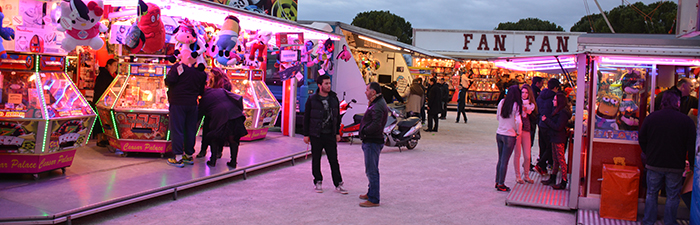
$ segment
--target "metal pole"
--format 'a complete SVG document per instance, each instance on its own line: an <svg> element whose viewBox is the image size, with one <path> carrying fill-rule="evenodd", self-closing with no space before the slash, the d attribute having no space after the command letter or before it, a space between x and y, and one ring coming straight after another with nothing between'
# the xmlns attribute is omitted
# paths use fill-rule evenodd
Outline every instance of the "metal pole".
<svg viewBox="0 0 700 225"><path fill-rule="evenodd" d="M586 83L585 76L587 72L586 67L586 54L577 54L577 86L585 87L580 89L576 89L576 102L575 109L576 111L574 133L574 144L571 165L571 173L569 199L569 207L573 209L578 209L578 204L580 187L580 175L582 167L581 160L582 147L584 139L583 136L583 122L584 108L586 97Z"/></svg>
<svg viewBox="0 0 700 225"><path fill-rule="evenodd" d="M608 19L606 15L599 4L597 0L594 0L594 1L599 9L606 22L612 33L616 33L615 32Z"/></svg>

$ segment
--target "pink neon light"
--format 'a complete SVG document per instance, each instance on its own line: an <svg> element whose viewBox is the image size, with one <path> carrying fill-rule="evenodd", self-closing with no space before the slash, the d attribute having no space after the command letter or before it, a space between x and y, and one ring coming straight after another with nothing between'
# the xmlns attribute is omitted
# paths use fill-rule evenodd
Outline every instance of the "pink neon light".
<svg viewBox="0 0 700 225"><path fill-rule="evenodd" d="M670 58L655 58L633 57L600 57L600 61L604 63L608 63L631 64L646 64L667 65L671 65L692 66L700 66L700 61L697 59Z"/></svg>

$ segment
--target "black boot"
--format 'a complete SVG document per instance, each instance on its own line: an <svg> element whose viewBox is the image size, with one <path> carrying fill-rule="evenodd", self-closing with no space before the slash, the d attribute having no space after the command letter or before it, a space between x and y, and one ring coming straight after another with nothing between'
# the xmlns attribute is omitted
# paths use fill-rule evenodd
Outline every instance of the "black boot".
<svg viewBox="0 0 700 225"><path fill-rule="evenodd" d="M553 186L553 189L557 190L561 190L566 189L567 184L567 180L562 179L561 183L558 184Z"/></svg>
<svg viewBox="0 0 700 225"><path fill-rule="evenodd" d="M216 161L217 159L212 157L211 159L210 157L210 160L206 162L207 165L211 167L215 167L216 165Z"/></svg>
<svg viewBox="0 0 700 225"><path fill-rule="evenodd" d="M556 175L550 175L550 177L548 180L544 180L540 182L544 185L552 185L556 183Z"/></svg>

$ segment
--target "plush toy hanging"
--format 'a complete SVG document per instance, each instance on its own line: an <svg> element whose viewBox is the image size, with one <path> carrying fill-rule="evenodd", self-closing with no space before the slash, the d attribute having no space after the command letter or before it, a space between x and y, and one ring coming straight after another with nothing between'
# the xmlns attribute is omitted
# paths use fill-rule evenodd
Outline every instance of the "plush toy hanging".
<svg viewBox="0 0 700 225"><path fill-rule="evenodd" d="M132 28L133 34L131 33L127 36L132 36L136 37L133 43L134 47L130 46L132 54L141 51L149 54L154 53L163 48L165 41L165 32L164 25L161 19L160 7L152 3L146 3L141 0L139 0L138 10L137 29Z"/></svg>
<svg viewBox="0 0 700 225"><path fill-rule="evenodd" d="M196 58L197 64L197 69L204 71L206 63L204 57L204 53L206 49L205 45L202 39L198 38L194 27L187 18L179 23L181 23L179 27L174 30L174 34L173 38L178 42L176 45L176 49L173 56L168 57L169 62L175 62L178 55L182 52L184 52L183 49L187 48L190 53L192 58Z"/></svg>
<svg viewBox="0 0 700 225"><path fill-rule="evenodd" d="M2 21L4 18L4 14L2 13L2 9L0 6L0 38L1 36L0 43L0 58L4 58L3 59L7 58L7 54L2 44L2 40L3 39L8 41L14 39L15 35L15 31L11 28L7 27L2 27Z"/></svg>
<svg viewBox="0 0 700 225"><path fill-rule="evenodd" d="M263 62L264 58L265 57L262 57L267 55L267 44L271 38L271 33L266 31L258 31L254 42L250 43L250 54L248 58L251 62L252 61L257 59L258 62ZM257 54L257 57L254 56Z"/></svg>
<svg viewBox="0 0 700 225"><path fill-rule="evenodd" d="M639 122L639 108L635 102L638 102L639 94L643 89L643 84L645 80L637 73L632 71L625 74L621 79L621 84L620 89L622 90L623 96L620 103L619 108L620 113L619 113L617 121L621 130L638 130Z"/></svg>
<svg viewBox="0 0 700 225"><path fill-rule="evenodd" d="M240 59L237 54L231 52L237 44L240 28L239 23L239 19L232 15L226 17L221 29L217 38L216 45L212 47L218 49L218 54L215 59L222 65L232 65L239 61Z"/></svg>
<svg viewBox="0 0 700 225"><path fill-rule="evenodd" d="M76 46L89 46L96 50L102 48L104 41L98 36L99 32L107 32L107 27L100 23L103 13L103 2L100 0L90 1L87 5L81 0L69 0L61 3L61 14L60 23L61 27L57 28L60 31L65 31L66 35L61 44L61 48L68 52L74 50Z"/></svg>

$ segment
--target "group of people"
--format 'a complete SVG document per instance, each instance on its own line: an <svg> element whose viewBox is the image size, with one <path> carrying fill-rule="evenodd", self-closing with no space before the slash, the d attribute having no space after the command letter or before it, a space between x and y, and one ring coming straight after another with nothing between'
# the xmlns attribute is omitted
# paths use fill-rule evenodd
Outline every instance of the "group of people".
<svg viewBox="0 0 700 225"><path fill-rule="evenodd" d="M499 157L496 168L495 188L499 191L510 191L509 187L504 184L508 165L511 155L515 150L514 166L516 177L516 182L521 184L535 182L528 176L531 169L531 148L533 144L535 131L539 126L539 135L540 157L538 164L533 168L543 176L549 174L549 178L542 181L542 184L551 185L555 189L566 189L568 180L565 148L568 137L568 129L569 121L572 116L571 108L566 94L560 91L560 82L554 77L547 82L547 89L541 90L545 81L540 77L534 77L531 86L526 83L519 85L517 83L507 87L504 98L499 102L497 110L497 118L499 122L496 137ZM550 173L546 170L548 162L552 164ZM561 180L557 183L557 174L561 171ZM523 158L522 165L520 161L521 154Z"/></svg>
<svg viewBox="0 0 700 225"><path fill-rule="evenodd" d="M446 120L447 110L447 104L452 98L449 87L444 78L440 78L432 77L428 79L427 87L423 85L423 79L420 77L414 79L409 88L408 101L406 107L407 114L413 116L420 116L423 123L428 119L428 127L423 131L430 132L438 132L439 120ZM466 93L470 82L465 79L460 82L458 98L458 114L455 123L459 123L461 115L465 123L467 123L467 118L465 110L466 102Z"/></svg>
<svg viewBox="0 0 700 225"><path fill-rule="evenodd" d="M324 149L330 166L335 191L341 194L348 194L343 181L338 160L337 143L340 139L339 130L341 119L339 112L339 101L336 93L331 90L331 78L327 75L323 75L316 78L318 89L306 102L303 123L304 142L311 145L312 159L312 170L314 189L317 193L323 193L322 183L323 179L320 166L322 154ZM364 153L365 172L369 182L367 193L359 196L364 201L358 205L362 207L374 207L379 206L380 197L379 190L379 175L378 166L380 153L384 145L384 139L383 128L387 121L388 108L382 92L382 88L376 81L367 85L365 93L368 101L368 107L360 123L359 137L362 141L362 149ZM393 91L383 91L389 94Z"/></svg>

